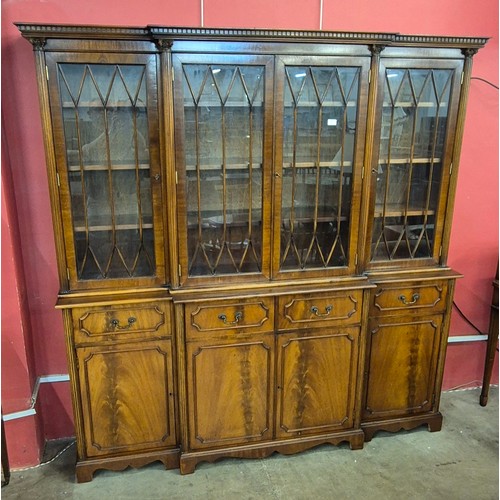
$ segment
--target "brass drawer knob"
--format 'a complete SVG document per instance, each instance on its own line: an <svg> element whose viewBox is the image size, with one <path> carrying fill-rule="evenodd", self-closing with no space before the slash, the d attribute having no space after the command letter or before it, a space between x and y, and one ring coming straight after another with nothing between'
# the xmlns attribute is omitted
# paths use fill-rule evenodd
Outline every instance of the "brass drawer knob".
<svg viewBox="0 0 500 500"><path fill-rule="evenodd" d="M232 326L233 326L237 325L242 318L243 317L243 313L239 311L237 312L236 312L234 317L234 321L229 321L227 320L227 316L224 314L219 314L218 319L222 321L225 325Z"/></svg>
<svg viewBox="0 0 500 500"><path fill-rule="evenodd" d="M325 317L329 316L333 308L332 304L325 307L325 313L321 313L319 312L319 308L315 306L312 306L310 310L312 313L318 317Z"/></svg>
<svg viewBox="0 0 500 500"><path fill-rule="evenodd" d="M416 303L420 298L420 295L416 293L412 295L412 300L408 302L405 295L401 295L397 298L405 305L412 305Z"/></svg>
<svg viewBox="0 0 500 500"><path fill-rule="evenodd" d="M120 320L116 319L111 319L110 323L113 328L117 330L124 330L128 329L136 322L136 318L134 317L129 317L127 321L127 325L121 326L120 325Z"/></svg>

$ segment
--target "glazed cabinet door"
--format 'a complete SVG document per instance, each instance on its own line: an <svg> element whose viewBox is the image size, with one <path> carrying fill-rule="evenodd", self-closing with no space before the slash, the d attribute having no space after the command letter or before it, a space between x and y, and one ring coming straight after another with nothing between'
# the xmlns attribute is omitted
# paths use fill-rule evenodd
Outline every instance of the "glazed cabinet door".
<svg viewBox="0 0 500 500"><path fill-rule="evenodd" d="M170 340L153 341L82 347L76 349L77 353L78 369L83 416L85 446L87 457L124 454L168 447L176 445L173 394L172 352Z"/></svg>
<svg viewBox="0 0 500 500"><path fill-rule="evenodd" d="M342 58L338 57L277 57L276 72L276 96L275 202L273 272L277 277L286 278L306 272L308 276L325 275L325 271L336 275L353 273L355 268L360 192L366 118L369 57Z"/></svg>
<svg viewBox="0 0 500 500"><path fill-rule="evenodd" d="M244 275L246 279L261 279L269 276L271 185L269 181L272 158L273 58L269 56L173 54L173 63L175 75L174 89L176 151L176 163L178 183L178 213L181 284L201 282L208 277L212 280L238 279L237 275Z"/></svg>
<svg viewBox="0 0 500 500"><path fill-rule="evenodd" d="M394 60L382 58L379 75L378 116L376 122L380 124L375 134L375 142L378 146L378 151L374 151L372 167L372 184L369 237L367 251L370 257L369 268L424 265L435 265L440 262L442 238L452 162L453 145L455 138L456 111L460 90L460 83L463 60Z"/></svg>
<svg viewBox="0 0 500 500"><path fill-rule="evenodd" d="M187 383L189 426L189 446L191 450L240 444L245 444L272 439L274 362L274 334L256 334L239 339L231 338L220 340L187 343Z"/></svg>
<svg viewBox="0 0 500 500"><path fill-rule="evenodd" d="M66 54L49 52L46 56L54 137L69 285L73 289L162 284L166 279L164 254L161 175L159 155L157 60L155 55L141 54Z"/></svg>
<svg viewBox="0 0 500 500"><path fill-rule="evenodd" d="M357 391L357 380L359 364L359 327L349 327L338 330L334 329L301 331L287 334L279 334L277 345L277 404L276 437L282 438L313 434L319 434L353 428L355 419L354 410Z"/></svg>
<svg viewBox="0 0 500 500"><path fill-rule="evenodd" d="M370 320L365 388L366 395L363 410L363 420L371 420L409 416L428 412L433 409L436 392L436 382L438 362L443 343L443 317L440 315L421 318L413 316L389 317L374 318Z"/></svg>

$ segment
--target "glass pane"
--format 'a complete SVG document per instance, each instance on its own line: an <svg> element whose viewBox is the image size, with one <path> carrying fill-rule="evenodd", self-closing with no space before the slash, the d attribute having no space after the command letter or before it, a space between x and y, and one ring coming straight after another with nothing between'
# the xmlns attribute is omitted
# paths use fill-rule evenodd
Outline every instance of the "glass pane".
<svg viewBox="0 0 500 500"><path fill-rule="evenodd" d="M359 68L343 67L306 67L285 67L285 79L283 121L283 165L281 243L281 268L286 270L325 267L344 266L348 265L348 248L352 174L359 80Z"/></svg>
<svg viewBox="0 0 500 500"><path fill-rule="evenodd" d="M264 120L263 103L264 67L253 66L184 64L183 70L185 157L187 182L188 268L189 275L194 276L227 274L245 272L257 272L261 270L262 220L262 172Z"/></svg>
<svg viewBox="0 0 500 500"><path fill-rule="evenodd" d="M70 190L76 249L78 279L96 279L151 276L155 274L149 154L149 138L146 103L145 67L141 65L112 65L60 64L59 69L59 82L63 115L63 124L70 183Z"/></svg>
<svg viewBox="0 0 500 500"><path fill-rule="evenodd" d="M435 221L438 205L451 86L452 70L387 69L385 75L383 108L375 207L375 218L372 236L372 260L428 258L433 256Z"/></svg>

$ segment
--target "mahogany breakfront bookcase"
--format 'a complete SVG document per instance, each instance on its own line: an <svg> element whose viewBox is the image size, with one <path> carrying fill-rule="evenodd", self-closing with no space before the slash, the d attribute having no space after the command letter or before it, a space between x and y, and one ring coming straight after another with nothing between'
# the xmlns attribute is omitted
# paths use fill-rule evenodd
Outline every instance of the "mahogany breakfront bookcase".
<svg viewBox="0 0 500 500"><path fill-rule="evenodd" d="M63 313L73 401L78 454L76 472L78 481L89 481L97 468L118 470L158 460L187 474L200 462L225 457L264 457L274 452L293 453L324 443L347 442L357 450L379 430L396 431L426 424L432 432L441 429L439 402L454 284L459 275L446 266L452 213L473 54L487 42L484 38L408 36L398 34L186 28L37 25L19 23L18 28L34 47L61 288L57 304Z"/></svg>

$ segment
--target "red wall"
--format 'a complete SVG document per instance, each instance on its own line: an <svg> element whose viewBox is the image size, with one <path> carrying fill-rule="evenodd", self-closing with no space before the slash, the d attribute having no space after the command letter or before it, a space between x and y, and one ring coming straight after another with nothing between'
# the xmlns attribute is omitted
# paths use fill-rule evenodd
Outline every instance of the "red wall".
<svg viewBox="0 0 500 500"><path fill-rule="evenodd" d="M2 128L2 216L1 235L2 247L1 264L3 283L1 296L2 358L2 411L4 415L29 408L31 404L31 398L36 378L34 364L34 358L26 282L22 262L19 229L11 174L8 149ZM14 439L16 452L13 457L12 464L35 465L39 462L39 456L44 442L39 415L5 422L5 430L11 448L10 438Z"/></svg>
<svg viewBox="0 0 500 500"><path fill-rule="evenodd" d="M52 23L145 25L150 24L199 26L202 22L200 0L150 0L146 2L109 0L45 0L4 0L2 4L2 113L6 140L10 154L8 165L12 174L15 197L8 185L3 186L7 196L17 207L22 258L14 252L8 258L18 260L27 278L26 300L35 354L31 377L42 375L67 372L61 315L53 308L58 288L54 247L32 50L13 25L13 21ZM487 330L492 281L498 256L498 91L475 79L471 86L449 259L449 265L466 275L457 285L456 303L483 332ZM405 6L400 0L323 0L323 29L355 31L393 31L411 34L473 35L494 37L475 57L473 74L498 84L498 0L430 0L414 1ZM203 19L205 26L320 29L320 0L204 0ZM11 411L23 409L28 388L16 386L21 363L10 357L16 355L4 345L14 345L19 350L25 349L20 326L21 314L14 312L20 302L9 294L16 283L14 274L4 269L2 287L7 297L13 328L3 330L2 350L3 404ZM44 425L39 427L47 439L73 435L68 383L41 387L39 409ZM484 343L450 345L445 372L445 389L466 384L481 385ZM10 429L10 451L15 466L26 462L17 444L28 435L21 427L24 423ZM471 327L454 315L451 335L476 334ZM10 252L10 243L6 248L4 239L4 252ZM2 307L2 327L4 322L4 307Z"/></svg>

